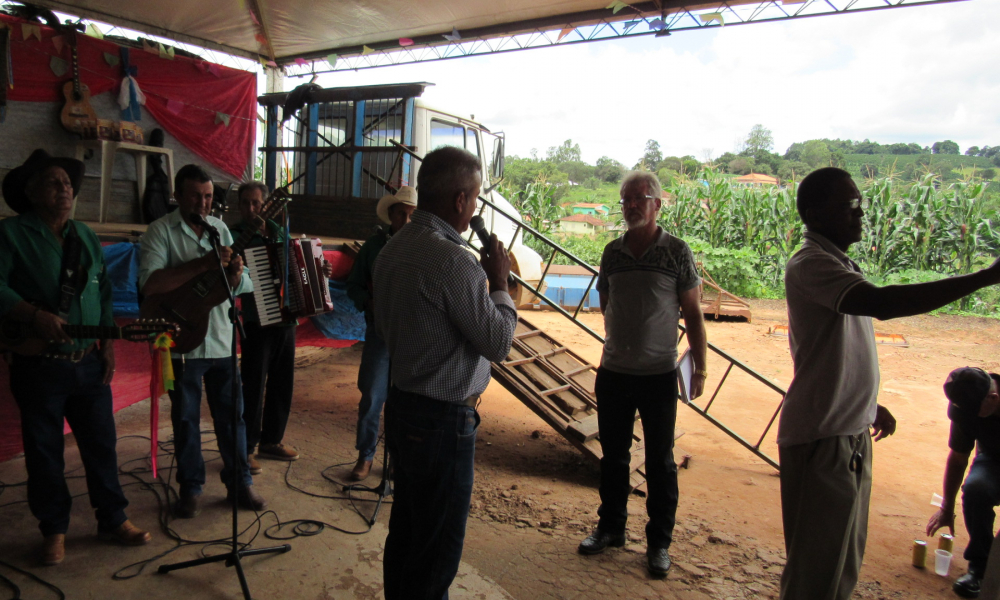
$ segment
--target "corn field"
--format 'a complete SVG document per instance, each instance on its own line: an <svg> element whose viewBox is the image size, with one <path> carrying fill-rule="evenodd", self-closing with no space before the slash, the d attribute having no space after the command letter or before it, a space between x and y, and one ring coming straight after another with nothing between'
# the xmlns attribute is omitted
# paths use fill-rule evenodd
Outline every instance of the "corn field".
<svg viewBox="0 0 1000 600"><path fill-rule="evenodd" d="M1000 233L995 210L985 208L984 195L987 184L980 182L957 182L944 185L932 174L907 187L890 178L869 180L862 191L866 203L863 240L851 247L850 254L861 265L867 276L877 283L899 283L931 280L947 275L968 273L991 263L1000 248ZM698 179L677 182L667 190L674 200L662 207L659 222L666 230L688 241L718 282L734 292L749 295L781 295L784 265L801 244L804 229L795 208L795 188L747 188L733 185L730 179L706 169ZM978 306L967 301L960 307L986 313L996 312L996 293L980 295Z"/></svg>

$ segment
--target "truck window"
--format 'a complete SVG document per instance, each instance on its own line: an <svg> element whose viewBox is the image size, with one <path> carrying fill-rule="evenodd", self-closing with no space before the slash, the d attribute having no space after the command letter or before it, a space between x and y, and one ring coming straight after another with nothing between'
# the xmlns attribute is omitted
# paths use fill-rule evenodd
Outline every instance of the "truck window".
<svg viewBox="0 0 1000 600"><path fill-rule="evenodd" d="M445 146L453 146L461 148L465 148L465 128L461 125L450 123L436 119L431 119L430 146L432 150Z"/></svg>
<svg viewBox="0 0 1000 600"><path fill-rule="evenodd" d="M477 130L471 129L467 129L466 144L466 149L473 154L477 156L481 156L481 154L477 138Z"/></svg>

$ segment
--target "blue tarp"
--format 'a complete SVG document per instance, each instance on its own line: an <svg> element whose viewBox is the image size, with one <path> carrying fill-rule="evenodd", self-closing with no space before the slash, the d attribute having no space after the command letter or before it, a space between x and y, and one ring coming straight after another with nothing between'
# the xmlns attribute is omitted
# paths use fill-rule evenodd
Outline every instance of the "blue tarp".
<svg viewBox="0 0 1000 600"><path fill-rule="evenodd" d="M113 313L115 317L139 317L138 294L139 243L122 242L103 247L107 271L113 288Z"/></svg>
<svg viewBox="0 0 1000 600"><path fill-rule="evenodd" d="M364 340L366 327L364 314L356 309L353 302L348 297L346 293L346 283L330 280L329 285L333 306L332 311L316 316L310 317L311 322L324 336L330 339L357 340Z"/></svg>

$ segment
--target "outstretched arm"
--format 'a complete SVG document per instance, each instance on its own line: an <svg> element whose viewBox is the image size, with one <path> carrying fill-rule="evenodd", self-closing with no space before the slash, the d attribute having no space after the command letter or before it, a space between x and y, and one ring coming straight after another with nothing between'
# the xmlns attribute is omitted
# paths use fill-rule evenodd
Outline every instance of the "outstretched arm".
<svg viewBox="0 0 1000 600"><path fill-rule="evenodd" d="M984 287L1000 283L1000 257L990 267L971 274L946 278L934 282L878 287L868 282L862 282L852 287L844 296L839 307L841 313L853 315L869 316L882 320L921 314L937 309L960 299Z"/></svg>

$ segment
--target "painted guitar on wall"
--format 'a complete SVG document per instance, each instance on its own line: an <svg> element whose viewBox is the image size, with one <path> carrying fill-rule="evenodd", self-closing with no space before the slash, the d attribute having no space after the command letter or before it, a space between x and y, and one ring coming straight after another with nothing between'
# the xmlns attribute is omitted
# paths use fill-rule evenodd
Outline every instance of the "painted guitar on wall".
<svg viewBox="0 0 1000 600"><path fill-rule="evenodd" d="M96 123L97 115L90 103L90 92L89 87L81 83L79 75L77 31L71 28L65 28L65 35L70 45L72 53L73 80L65 83L63 87L63 92L66 102L61 113L61 123L64 128L74 133L81 133L88 121Z"/></svg>
<svg viewBox="0 0 1000 600"><path fill-rule="evenodd" d="M161 319L178 324L182 329L174 339L176 345L172 352L183 354L195 349L203 342L207 333L210 311L228 298L228 292L224 286L228 284L218 269L199 274L171 291L145 297L140 308L140 317L148 319ZM267 219L275 218L291 199L284 188L278 188L267 198L260 212L231 247L233 255L242 254L256 233L265 223Z"/></svg>
<svg viewBox="0 0 1000 600"><path fill-rule="evenodd" d="M108 326L63 325L62 329L70 338L85 339L103 339L124 340L134 342L148 342L161 333L170 332L172 336L176 336L179 330L177 325L161 320L140 319L122 327ZM46 352L51 344L46 340L37 337L26 322L10 319L2 319L0 323L0 352L12 352L27 356L35 356Z"/></svg>

